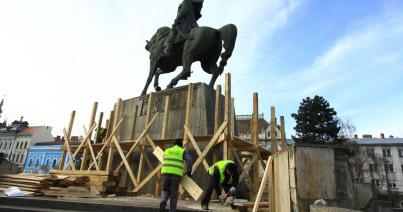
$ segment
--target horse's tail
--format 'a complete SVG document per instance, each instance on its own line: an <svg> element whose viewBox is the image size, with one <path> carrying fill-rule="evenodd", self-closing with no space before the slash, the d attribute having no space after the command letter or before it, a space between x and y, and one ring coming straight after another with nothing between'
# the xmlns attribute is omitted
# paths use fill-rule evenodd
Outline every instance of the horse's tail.
<svg viewBox="0 0 403 212"><path fill-rule="evenodd" d="M228 24L219 29L218 29L221 39L223 42L223 46L225 50L221 55L221 59L220 64L218 68L220 75L224 72L224 68L227 64L228 59L231 57L235 46L237 35L237 27L233 24Z"/></svg>

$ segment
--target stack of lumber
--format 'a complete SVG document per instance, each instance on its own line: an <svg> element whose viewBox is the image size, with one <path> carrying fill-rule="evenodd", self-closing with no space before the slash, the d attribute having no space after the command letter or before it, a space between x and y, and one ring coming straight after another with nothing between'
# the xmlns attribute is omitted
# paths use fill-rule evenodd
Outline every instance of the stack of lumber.
<svg viewBox="0 0 403 212"><path fill-rule="evenodd" d="M26 196L42 195L41 189L47 188L51 186L52 184L48 177L40 175L32 175L22 174L20 175L0 175L0 191L3 192L7 189L11 187L17 187L26 194Z"/></svg>
<svg viewBox="0 0 403 212"><path fill-rule="evenodd" d="M71 197L80 197L85 198L100 197L108 191L113 191L117 184L116 180L109 172L105 171L70 171L52 170L49 175L54 178L68 177L65 179L75 179L73 183L70 181L62 181L54 186L44 190L42 190L46 196Z"/></svg>

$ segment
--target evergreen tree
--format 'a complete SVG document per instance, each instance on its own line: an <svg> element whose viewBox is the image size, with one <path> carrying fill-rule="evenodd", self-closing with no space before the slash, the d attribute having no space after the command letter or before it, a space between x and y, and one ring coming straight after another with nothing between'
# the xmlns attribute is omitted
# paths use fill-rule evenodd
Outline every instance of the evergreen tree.
<svg viewBox="0 0 403 212"><path fill-rule="evenodd" d="M308 97L302 101L299 107L297 114L293 113L292 116L296 121L296 125L294 128L296 131L296 137L292 136L295 142L300 143L320 143L324 144L331 143L339 143L338 134L341 128L338 125L338 120L336 117L337 113L323 97L316 95L313 99Z"/></svg>

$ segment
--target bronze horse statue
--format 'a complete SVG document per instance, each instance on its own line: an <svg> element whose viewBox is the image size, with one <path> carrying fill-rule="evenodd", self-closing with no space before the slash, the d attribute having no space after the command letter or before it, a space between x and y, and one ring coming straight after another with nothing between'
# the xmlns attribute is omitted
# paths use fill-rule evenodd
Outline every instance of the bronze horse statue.
<svg viewBox="0 0 403 212"><path fill-rule="evenodd" d="M229 58L231 57L235 46L237 34L237 30L236 26L232 24L228 24L219 29L215 29L210 27L197 27L192 29L188 38L182 42L175 44L171 54L167 55L163 54L165 40L168 38L170 27L162 27L155 33L150 41L147 41L146 50L150 52L150 66L149 75L141 95L145 95L150 83L155 75L154 85L155 91L160 91L159 82L158 82L160 74L171 73L179 66L183 66L183 70L168 84L167 89L172 88L177 84L179 80L186 80L191 74L191 67L192 63L199 61L203 70L207 73L212 74L212 77L209 86L213 89L217 77L222 74ZM219 66L216 65L220 56L221 55L221 59ZM226 50L221 54L223 47Z"/></svg>

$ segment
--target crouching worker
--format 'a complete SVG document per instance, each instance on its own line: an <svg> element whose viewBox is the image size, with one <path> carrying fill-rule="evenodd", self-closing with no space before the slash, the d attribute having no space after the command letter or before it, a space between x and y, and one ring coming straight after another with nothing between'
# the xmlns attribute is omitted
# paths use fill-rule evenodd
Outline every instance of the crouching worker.
<svg viewBox="0 0 403 212"><path fill-rule="evenodd" d="M179 184L182 177L185 173L190 177L192 169L192 159L190 153L182 147L183 145L182 140L176 139L174 143L173 147L166 149L164 152L163 166L161 171L162 177L162 189L160 207L160 211L165 211L168 199L170 199L170 211L175 212L177 204ZM185 170L185 162L186 164L186 173Z"/></svg>
<svg viewBox="0 0 403 212"><path fill-rule="evenodd" d="M208 187L206 191L205 195L202 200L201 205L202 209L209 210L208 206L214 189L218 196L219 194L219 200L224 201L226 197L230 196L235 196L236 191L236 187L238 186L239 179L239 175L237 165L233 161L229 160L223 160L218 162L217 162L212 166L210 167L209 172L210 177ZM222 195L221 189L223 189L226 195Z"/></svg>

